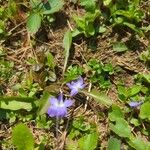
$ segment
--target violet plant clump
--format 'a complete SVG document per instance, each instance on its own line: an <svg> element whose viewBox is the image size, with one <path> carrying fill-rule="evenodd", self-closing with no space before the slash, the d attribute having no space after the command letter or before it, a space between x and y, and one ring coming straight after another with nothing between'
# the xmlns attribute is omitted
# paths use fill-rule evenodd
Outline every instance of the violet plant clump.
<svg viewBox="0 0 150 150"><path fill-rule="evenodd" d="M67 108L73 105L73 101L69 99L65 99L64 101L63 96L63 94L62 93L57 97L59 98L51 97L50 100L50 107L49 107L47 112L50 117L52 117L61 118L66 117L68 112L67 113Z"/></svg>
<svg viewBox="0 0 150 150"><path fill-rule="evenodd" d="M80 91L78 90L82 90L86 85L86 83L85 85L82 77L79 77L77 80L73 81L72 80L69 84L68 82L67 85L70 89L71 91L70 96L74 96Z"/></svg>
<svg viewBox="0 0 150 150"><path fill-rule="evenodd" d="M137 102L133 101L129 103L129 106L133 108L140 106L140 105L144 103L141 101Z"/></svg>

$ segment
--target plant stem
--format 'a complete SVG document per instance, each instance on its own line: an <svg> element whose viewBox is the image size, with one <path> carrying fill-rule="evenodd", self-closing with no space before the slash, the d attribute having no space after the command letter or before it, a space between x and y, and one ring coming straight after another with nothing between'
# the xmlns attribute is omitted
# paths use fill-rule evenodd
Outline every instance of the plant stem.
<svg viewBox="0 0 150 150"><path fill-rule="evenodd" d="M56 133L57 145L57 149L59 149L59 131L58 133L59 127L59 121L60 121L59 117L56 117Z"/></svg>

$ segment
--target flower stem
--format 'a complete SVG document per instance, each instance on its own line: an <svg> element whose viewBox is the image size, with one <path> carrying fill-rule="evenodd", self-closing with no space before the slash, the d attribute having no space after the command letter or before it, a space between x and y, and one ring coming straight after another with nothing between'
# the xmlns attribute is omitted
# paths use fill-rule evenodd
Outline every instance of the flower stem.
<svg viewBox="0 0 150 150"><path fill-rule="evenodd" d="M57 149L59 149L59 131L58 133L59 129L59 121L60 121L59 117L56 117L56 133L57 145Z"/></svg>

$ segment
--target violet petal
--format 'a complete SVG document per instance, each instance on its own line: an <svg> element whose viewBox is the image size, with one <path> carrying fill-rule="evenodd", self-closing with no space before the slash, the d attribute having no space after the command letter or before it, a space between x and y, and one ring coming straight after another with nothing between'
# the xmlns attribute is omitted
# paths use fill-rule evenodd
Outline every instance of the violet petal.
<svg viewBox="0 0 150 150"><path fill-rule="evenodd" d="M64 103L65 107L69 107L73 105L73 101L71 100L65 100Z"/></svg>
<svg viewBox="0 0 150 150"><path fill-rule="evenodd" d="M71 96L73 96L77 94L78 92L78 90L76 89L72 89L70 95Z"/></svg>
<svg viewBox="0 0 150 150"><path fill-rule="evenodd" d="M59 107L57 111L57 113L56 117L65 117L67 115L67 111L66 107Z"/></svg>
<svg viewBox="0 0 150 150"><path fill-rule="evenodd" d="M143 103L144 102L130 102L129 105L131 107L137 107Z"/></svg>
<svg viewBox="0 0 150 150"><path fill-rule="evenodd" d="M50 100L50 104L55 106L56 104L57 106L58 101L55 97L51 97Z"/></svg>

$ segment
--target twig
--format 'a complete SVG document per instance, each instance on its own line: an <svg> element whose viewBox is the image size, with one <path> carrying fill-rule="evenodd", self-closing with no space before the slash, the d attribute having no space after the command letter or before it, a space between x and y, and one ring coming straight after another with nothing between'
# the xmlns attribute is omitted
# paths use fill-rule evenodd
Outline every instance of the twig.
<svg viewBox="0 0 150 150"><path fill-rule="evenodd" d="M83 111L86 111L88 103L88 101L90 97L88 95L86 98L85 108L84 106L84 108L85 110ZM92 91L91 90L92 85L91 81L88 88L88 92Z"/></svg>
<svg viewBox="0 0 150 150"><path fill-rule="evenodd" d="M73 28L72 28L70 23L68 19L67 22L67 23L71 31L73 31Z"/></svg>
<svg viewBox="0 0 150 150"><path fill-rule="evenodd" d="M9 31L8 32L10 35L12 31L13 31L20 26L26 22L27 21L25 21L21 22L21 23L17 25Z"/></svg>

